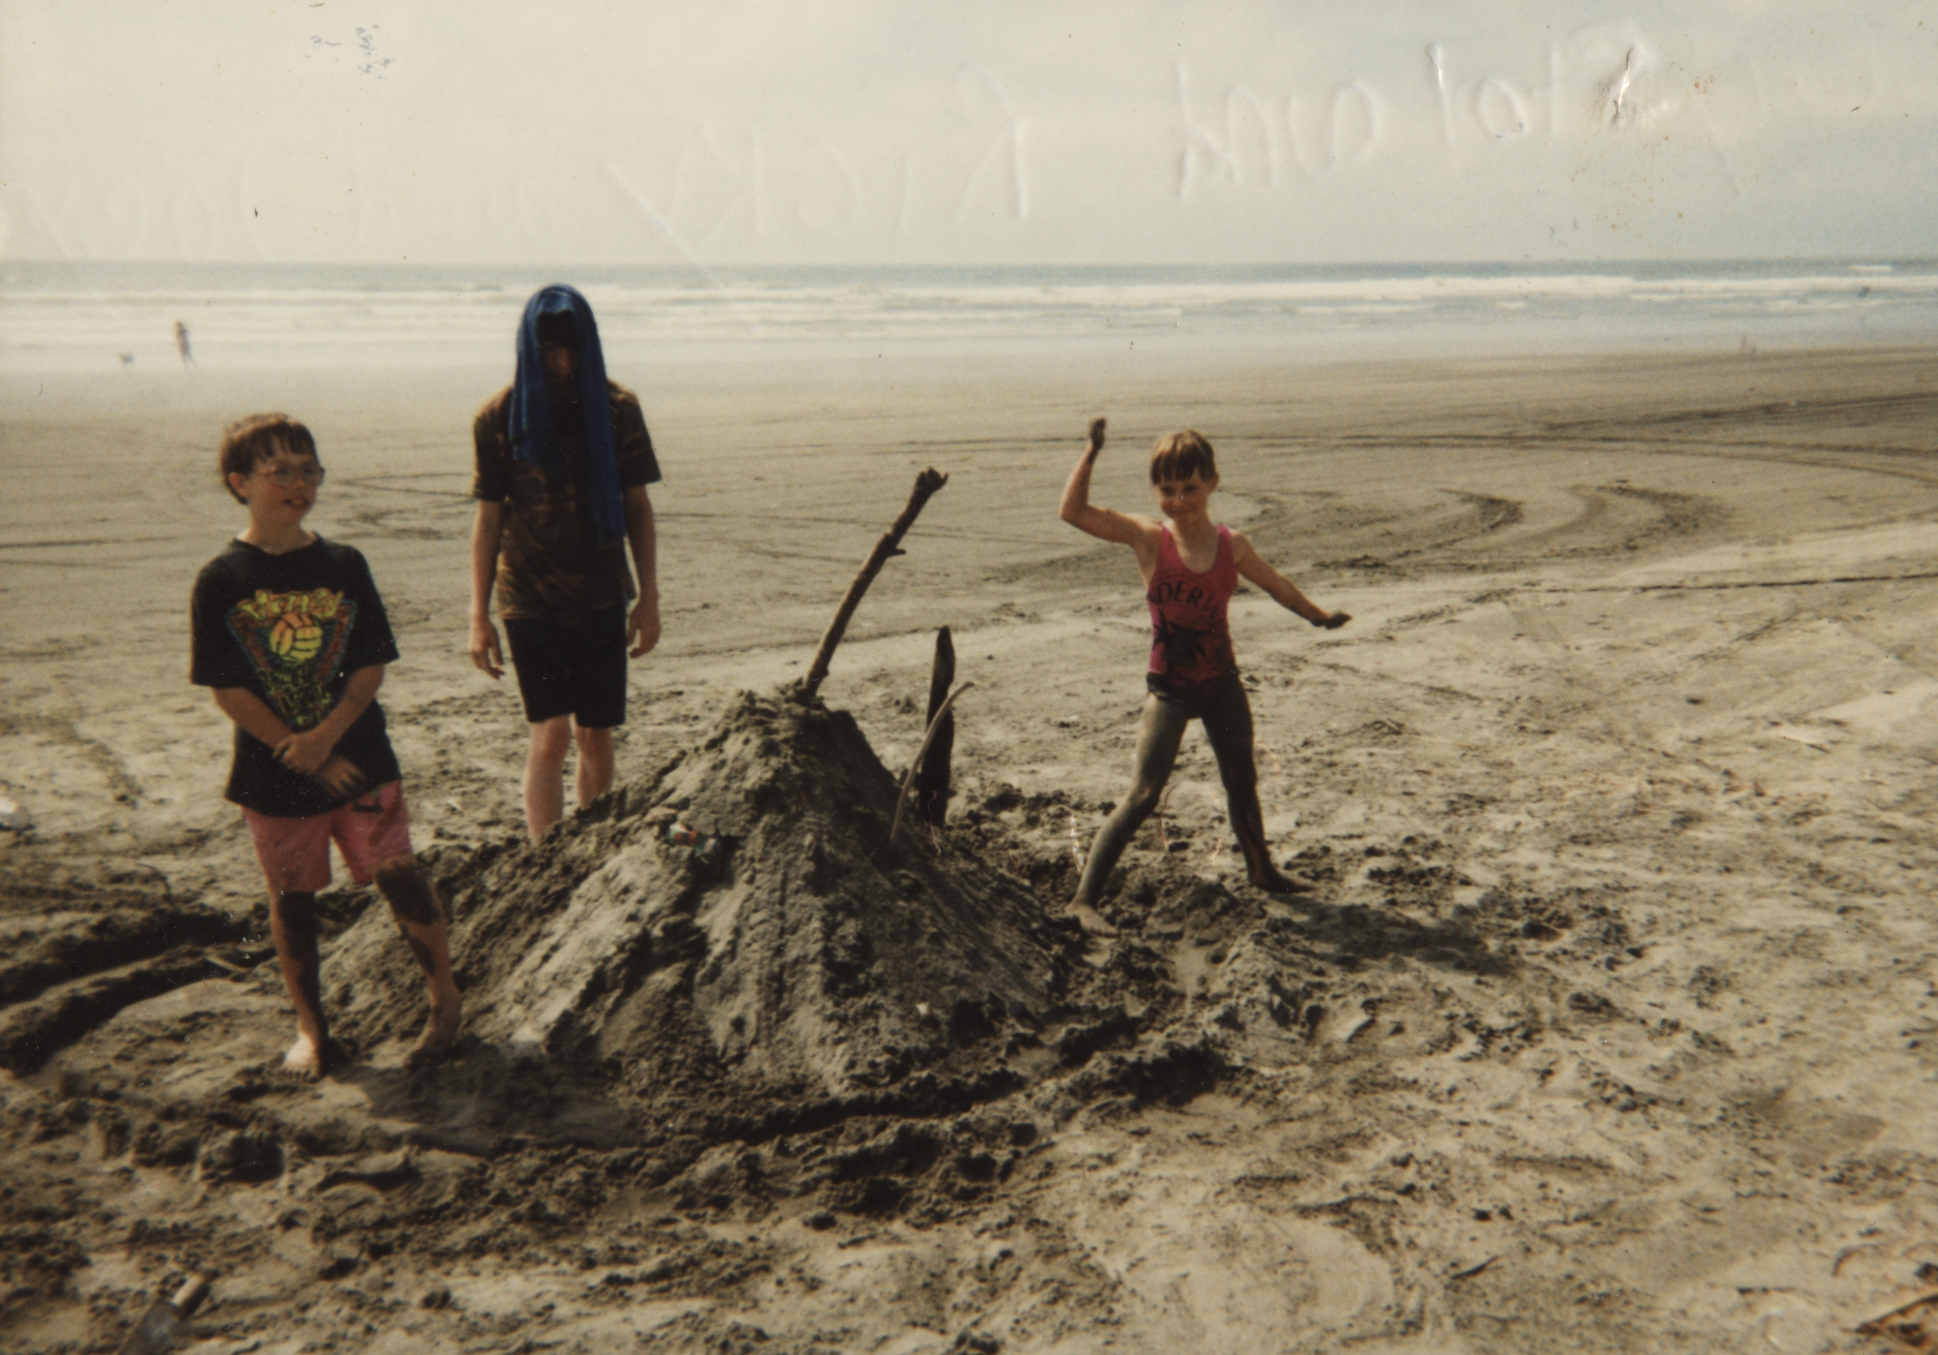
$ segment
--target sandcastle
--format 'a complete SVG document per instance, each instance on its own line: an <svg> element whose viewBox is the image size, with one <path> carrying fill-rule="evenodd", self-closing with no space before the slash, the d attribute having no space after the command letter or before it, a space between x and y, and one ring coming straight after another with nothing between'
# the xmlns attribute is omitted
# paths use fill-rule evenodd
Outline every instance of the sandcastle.
<svg viewBox="0 0 1938 1355"><path fill-rule="evenodd" d="M1002 1067L1007 1085L1024 1075L1035 1033L1059 1019L1069 933L1049 920L1026 883L908 817L891 843L898 788L851 716L809 697L739 693L708 736L656 774L628 784L532 846L482 851L447 882L454 964L466 983L466 1040L574 1066L598 1065L638 1087L732 1090L799 1107L878 1092L927 1070L933 1082L974 1080ZM367 1044L421 1020L421 985L389 934L389 918L372 909L336 946L327 963L338 1032ZM671 817L721 842L712 862L666 840Z"/></svg>

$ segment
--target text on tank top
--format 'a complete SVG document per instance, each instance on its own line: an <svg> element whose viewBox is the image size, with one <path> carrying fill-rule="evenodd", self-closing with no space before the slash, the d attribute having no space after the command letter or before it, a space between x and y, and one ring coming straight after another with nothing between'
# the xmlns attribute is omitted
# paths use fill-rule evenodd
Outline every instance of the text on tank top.
<svg viewBox="0 0 1938 1355"><path fill-rule="evenodd" d="M1210 569L1199 574L1184 565L1169 525L1162 526L1158 560L1146 591L1154 637L1148 670L1179 683L1193 684L1215 680L1237 670L1228 628L1227 609L1238 580L1229 527L1219 526L1217 554Z"/></svg>

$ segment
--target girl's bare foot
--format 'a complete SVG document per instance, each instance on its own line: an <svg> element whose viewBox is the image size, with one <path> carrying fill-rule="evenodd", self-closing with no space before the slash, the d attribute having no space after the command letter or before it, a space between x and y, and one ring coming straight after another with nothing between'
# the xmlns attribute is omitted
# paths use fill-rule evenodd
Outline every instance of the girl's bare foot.
<svg viewBox="0 0 1938 1355"><path fill-rule="evenodd" d="M1070 914L1087 934L1104 938L1114 938L1119 934L1117 929L1109 923L1090 905L1083 903L1073 903L1070 907Z"/></svg>
<svg viewBox="0 0 1938 1355"><path fill-rule="evenodd" d="M433 1002L427 1023L417 1042L406 1055L403 1062L406 1069L417 1070L431 1065L446 1055L454 1044L459 1026L460 1004L454 995L448 1002Z"/></svg>
<svg viewBox="0 0 1938 1355"><path fill-rule="evenodd" d="M1309 894L1314 892L1312 886L1292 879L1268 867L1265 871L1251 873L1248 878L1254 886L1269 894Z"/></svg>
<svg viewBox="0 0 1938 1355"><path fill-rule="evenodd" d="M319 1042L306 1035L300 1034L285 1055L281 1069L285 1075L305 1081L316 1081L326 1068L326 1052Z"/></svg>

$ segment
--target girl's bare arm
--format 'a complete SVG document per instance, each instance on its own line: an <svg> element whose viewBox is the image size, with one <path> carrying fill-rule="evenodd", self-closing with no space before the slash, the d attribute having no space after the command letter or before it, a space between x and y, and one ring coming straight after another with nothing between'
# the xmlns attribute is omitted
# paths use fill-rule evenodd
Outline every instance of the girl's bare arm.
<svg viewBox="0 0 1938 1355"><path fill-rule="evenodd" d="M1143 566L1147 554L1154 560L1159 525L1150 520L1091 504L1089 498L1092 469L1105 441L1105 420L1099 417L1090 426L1087 447L1070 474L1061 499L1059 515L1062 520L1095 537L1132 547Z"/></svg>
<svg viewBox="0 0 1938 1355"><path fill-rule="evenodd" d="M1235 565L1240 575L1260 588L1282 606L1292 611L1316 626L1335 630L1351 619L1344 612L1329 612L1311 601L1294 583L1281 575L1262 559L1241 532L1233 531L1232 538Z"/></svg>

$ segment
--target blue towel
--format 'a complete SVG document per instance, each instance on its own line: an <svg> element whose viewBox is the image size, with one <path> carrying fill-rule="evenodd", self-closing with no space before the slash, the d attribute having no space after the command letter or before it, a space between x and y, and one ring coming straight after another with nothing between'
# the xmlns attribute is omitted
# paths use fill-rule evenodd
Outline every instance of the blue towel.
<svg viewBox="0 0 1938 1355"><path fill-rule="evenodd" d="M528 301L518 333L516 371L509 409L509 429L513 459L537 466L553 481L565 476L567 470L555 428L553 409L547 389L538 331L540 316L560 314L572 316L579 343L578 384L587 458L589 510L599 545L624 540L626 525L619 484L605 368L596 325L590 305L576 289L563 284L544 287Z"/></svg>

